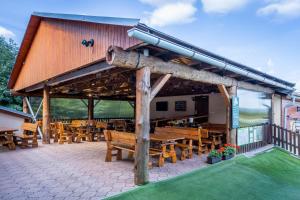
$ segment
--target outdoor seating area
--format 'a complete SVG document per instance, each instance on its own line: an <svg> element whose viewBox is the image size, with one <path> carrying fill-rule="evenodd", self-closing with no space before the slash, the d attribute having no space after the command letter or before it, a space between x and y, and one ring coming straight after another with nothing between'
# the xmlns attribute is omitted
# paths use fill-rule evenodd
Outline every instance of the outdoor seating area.
<svg viewBox="0 0 300 200"><path fill-rule="evenodd" d="M130 190L136 187L134 183L133 162L127 159L121 161L105 162L107 147L106 142L84 142L79 144L75 143L61 145L56 143L48 145L40 142L38 148L17 149L16 151L10 151L5 147L0 146L0 161L1 165L0 172L0 199L8 199L19 198L28 200L36 198L41 199L58 199L62 198L69 199L99 199ZM199 168L207 166L205 156L199 158L195 156L193 159L189 159L172 164L171 162L166 162L163 167L154 167L150 170L149 181L154 182L174 177ZM123 152L125 158L127 153Z"/></svg>

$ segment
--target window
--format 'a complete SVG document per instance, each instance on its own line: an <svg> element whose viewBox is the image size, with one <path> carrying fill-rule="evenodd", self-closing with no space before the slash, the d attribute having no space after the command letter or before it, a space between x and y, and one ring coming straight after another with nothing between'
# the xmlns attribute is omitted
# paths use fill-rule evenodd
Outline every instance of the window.
<svg viewBox="0 0 300 200"><path fill-rule="evenodd" d="M300 112L300 107L298 105L297 108L297 112Z"/></svg>
<svg viewBox="0 0 300 200"><path fill-rule="evenodd" d="M175 111L186 111L186 101L175 101Z"/></svg>
<svg viewBox="0 0 300 200"><path fill-rule="evenodd" d="M156 111L168 111L168 102L166 101L162 101L160 102L156 102Z"/></svg>

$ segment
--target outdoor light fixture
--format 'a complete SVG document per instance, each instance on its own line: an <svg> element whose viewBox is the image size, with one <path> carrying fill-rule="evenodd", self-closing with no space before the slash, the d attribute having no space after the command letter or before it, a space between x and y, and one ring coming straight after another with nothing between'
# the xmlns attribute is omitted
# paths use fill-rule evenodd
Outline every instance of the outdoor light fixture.
<svg viewBox="0 0 300 200"><path fill-rule="evenodd" d="M94 45L94 41L95 40L91 39L88 41L85 39L83 39L81 43L83 45L86 47L90 47L88 46L93 47Z"/></svg>

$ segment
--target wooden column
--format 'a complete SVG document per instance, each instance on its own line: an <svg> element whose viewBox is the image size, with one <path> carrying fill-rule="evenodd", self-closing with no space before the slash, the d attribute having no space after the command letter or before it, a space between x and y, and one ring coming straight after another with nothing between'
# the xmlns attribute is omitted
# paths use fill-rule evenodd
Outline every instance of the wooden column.
<svg viewBox="0 0 300 200"><path fill-rule="evenodd" d="M22 101L23 105L23 112L25 113L29 113L29 108L26 101L26 97L23 97L23 103Z"/></svg>
<svg viewBox="0 0 300 200"><path fill-rule="evenodd" d="M148 165L149 161L149 152L150 138L149 134L150 130L150 97L151 93L150 78L150 70L147 66L136 71L136 103L135 105L136 109L135 131L137 139L137 143L136 148L134 169L135 173L135 184L140 185L148 183L149 179Z"/></svg>
<svg viewBox="0 0 300 200"><path fill-rule="evenodd" d="M230 100L230 96L225 86L223 85L218 85L218 88L220 92L224 99L224 101L226 108L226 143L230 143L230 121L231 123L230 118L230 105L231 107Z"/></svg>
<svg viewBox="0 0 300 200"><path fill-rule="evenodd" d="M88 120L93 120L94 118L94 99L93 98L89 98L88 101Z"/></svg>
<svg viewBox="0 0 300 200"><path fill-rule="evenodd" d="M237 141L237 129L234 129L230 128L230 143L236 145ZM230 98L232 98L232 97L237 95L237 87L235 86L231 86L233 87L230 87L228 91L229 93ZM232 118L231 114L232 104L229 108L229 113L228 111L229 115L228 113L229 117L229 125L231 128L231 118Z"/></svg>
<svg viewBox="0 0 300 200"><path fill-rule="evenodd" d="M50 144L50 102L49 91L49 87L47 86L45 86L43 90L43 121L42 119L43 127L43 143L46 144Z"/></svg>

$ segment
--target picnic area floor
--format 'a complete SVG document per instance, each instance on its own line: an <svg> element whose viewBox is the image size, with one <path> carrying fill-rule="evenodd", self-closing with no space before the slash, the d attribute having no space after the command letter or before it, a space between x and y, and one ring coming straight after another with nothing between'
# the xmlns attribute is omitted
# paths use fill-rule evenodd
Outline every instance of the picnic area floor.
<svg viewBox="0 0 300 200"><path fill-rule="evenodd" d="M85 142L78 144L66 144L62 145L56 144L45 145L39 144L39 148L18 149L15 151L10 151L5 147L0 146L0 199L7 200L32 200L41 199L45 200L52 199L64 200L71 199L100 199L114 195L134 188L133 162L124 160L122 161L104 162L106 153L106 142ZM154 167L150 171L150 181L157 181L167 179L208 165L205 162L206 156L199 157L195 154L192 159L188 159L183 161L178 160L175 165L166 160L164 168Z"/></svg>
<svg viewBox="0 0 300 200"><path fill-rule="evenodd" d="M149 199L153 200L157 199L170 200L203 199L210 200L222 200L226 199L235 200L296 200L300 200L300 160L291 156L287 153L281 150L275 148L267 152L248 158L242 155L235 158L235 159L216 164L210 167L204 168L173 178L167 180L149 184L124 193L111 198L113 200L119 199L126 200L144 200Z"/></svg>

